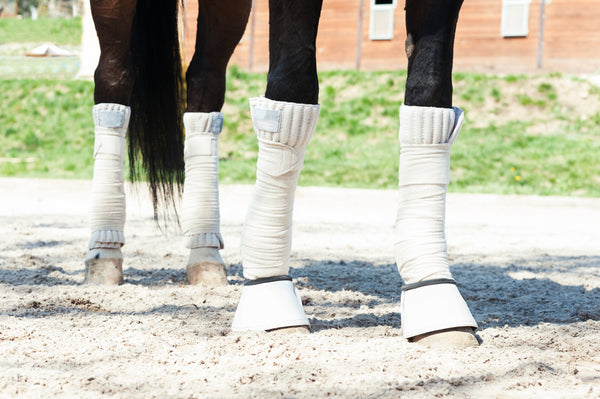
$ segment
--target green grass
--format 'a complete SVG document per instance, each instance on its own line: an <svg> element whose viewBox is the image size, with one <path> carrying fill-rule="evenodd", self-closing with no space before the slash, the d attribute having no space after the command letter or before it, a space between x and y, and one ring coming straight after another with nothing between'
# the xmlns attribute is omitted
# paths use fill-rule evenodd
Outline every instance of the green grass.
<svg viewBox="0 0 600 399"><path fill-rule="evenodd" d="M44 42L53 43L59 45L76 45L80 43L82 26L80 17L60 19L41 18L37 20L28 19L6 18L0 19L0 44L7 43L33 43Z"/></svg>
<svg viewBox="0 0 600 399"><path fill-rule="evenodd" d="M0 158L0 174L7 176L55 177L64 178L91 178L93 164L90 154L93 148L93 134L90 111L93 104L93 83L83 81L14 80L0 80L0 90L3 94L0 110Z"/></svg>
<svg viewBox="0 0 600 399"><path fill-rule="evenodd" d="M585 118L559 101L558 79L568 79L560 76L527 77L522 75L506 77L478 74L458 74L455 78L455 102L465 108L468 120L452 152L452 174L451 191L468 192L558 195L600 196L600 112L596 112ZM321 73L321 113L316 133L308 148L300 184L372 188L394 188L397 184L398 154L398 107L402 101L406 72L372 72L340 71ZM92 169L93 128L91 118L93 84L85 81L62 80L0 79L0 175L9 176L91 179ZM248 97L264 94L266 75L247 73L232 67L228 73L224 131L220 140L220 174L222 183L252 183L255 175L257 144L250 121ZM598 101L600 92L590 87L588 101ZM506 110L517 111L514 117Z"/></svg>
<svg viewBox="0 0 600 399"><path fill-rule="evenodd" d="M600 196L600 156L600 125L595 124L593 135L577 133L552 135L553 136L524 134L528 125L517 121L501 126L490 126L478 129L465 129L460 138L460 145L453 146L452 159L452 181L449 190L460 192L533 194L537 195L563 195Z"/></svg>

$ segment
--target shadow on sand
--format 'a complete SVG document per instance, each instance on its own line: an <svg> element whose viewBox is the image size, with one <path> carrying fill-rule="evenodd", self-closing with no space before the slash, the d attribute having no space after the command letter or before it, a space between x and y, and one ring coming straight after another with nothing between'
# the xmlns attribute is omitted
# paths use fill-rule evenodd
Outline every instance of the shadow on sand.
<svg viewBox="0 0 600 399"><path fill-rule="evenodd" d="M564 324L589 320L600 320L600 288L586 288L586 282L591 279L598 285L600 262L600 256L558 257L547 256L513 261L507 264L459 263L452 266L452 272L462 292L481 328L508 326L532 326L542 323ZM347 327L387 326L396 328L400 326L399 304L401 281L394 264L378 265L361 261L340 261L303 259L293 261L304 266L292 269L291 274L302 294L309 298L306 308L307 314L311 315L311 307L338 307L356 308L366 306L364 313L347 318L326 319L312 318L313 330ZM39 258L28 257L20 267L9 268L0 265L0 286L26 286L30 289L60 285L78 285L82 279L83 270L68 272ZM185 270L172 268L142 269L131 267L125 270L125 283L137 286L171 286L175 289L185 283ZM45 312L32 301L31 311L0 309L0 314L31 317L49 315L47 308ZM330 303L325 292L334 292L345 291L351 296L354 292L367 300ZM227 268L231 286L239 286L242 281L242 269L239 263ZM381 305L397 306L397 311L376 315L368 309ZM93 308L72 303L72 312L97 312ZM163 306L146 312L177 312L170 306ZM233 312L237 304L233 303L221 311ZM69 312L66 308L56 309L59 313ZM323 291L324 295L312 295L316 291ZM81 298L83 304L89 298ZM108 310L101 313L113 314Z"/></svg>

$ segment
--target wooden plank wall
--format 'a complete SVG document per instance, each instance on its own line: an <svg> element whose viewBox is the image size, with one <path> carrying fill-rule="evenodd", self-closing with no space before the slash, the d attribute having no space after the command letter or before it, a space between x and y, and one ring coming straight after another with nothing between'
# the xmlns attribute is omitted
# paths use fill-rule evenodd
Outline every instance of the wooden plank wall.
<svg viewBox="0 0 600 399"><path fill-rule="evenodd" d="M186 65L190 62L194 52L196 29L196 24L198 13L198 4L197 0L184 0L183 5L184 5L183 14L183 35L183 54L184 62Z"/></svg>
<svg viewBox="0 0 600 399"><path fill-rule="evenodd" d="M462 6L457 28L455 40L455 69L477 70L495 72L512 71L531 71L536 69L537 63L538 30L539 24L539 3L535 0L531 2L529 13L529 33L527 37L519 38L502 38L501 33L502 0L478 0L476 1L465 1Z"/></svg>
<svg viewBox="0 0 600 399"><path fill-rule="evenodd" d="M544 39L544 65L547 70L571 70L582 73L598 73L600 69L600 0L553 0L546 8L546 16L545 23L546 27Z"/></svg>
<svg viewBox="0 0 600 399"><path fill-rule="evenodd" d="M373 41L369 39L370 5L370 0L364 0L363 9L361 56L360 68L366 70L391 70L404 69L408 66L405 51L406 31L404 7L404 2L399 0L394 13L394 34L392 40L381 40Z"/></svg>
<svg viewBox="0 0 600 399"><path fill-rule="evenodd" d="M324 0L319 27L316 47L318 67L320 69L348 69L355 68L356 60L356 50L358 34L357 28L358 24L358 6L359 0Z"/></svg>
<svg viewBox="0 0 600 399"><path fill-rule="evenodd" d="M466 0L462 7L455 40L455 69L490 72L537 72L540 13L540 0L532 0L530 4L529 25L529 35L523 38L502 38L501 33L502 0ZM365 70L405 69L407 62L404 50L404 43L406 38L404 2L399 0L394 17L394 39L387 41L370 41L369 36L370 0L363 0L362 29L359 48L358 31L361 0L324 0L317 42L317 57L319 70L344 69L354 69L357 65L357 53L360 54L359 68ZM543 62L544 69L579 73L592 73L600 70L600 31L597 27L600 20L600 7L597 0L554 0L546 5ZM230 62L244 69L255 71L267 71L268 64L268 0L254 0L254 7L244 35ZM184 20L185 32L185 59L190 61L193 50L197 12L197 0L185 0L186 12Z"/></svg>

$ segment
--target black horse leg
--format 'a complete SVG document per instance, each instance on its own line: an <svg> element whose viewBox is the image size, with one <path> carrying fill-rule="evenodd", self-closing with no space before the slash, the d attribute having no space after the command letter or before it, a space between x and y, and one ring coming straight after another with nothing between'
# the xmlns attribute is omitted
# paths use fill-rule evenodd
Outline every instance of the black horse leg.
<svg viewBox="0 0 600 399"><path fill-rule="evenodd" d="M396 225L396 259L400 273L406 284L403 289L401 309L404 337L412 341L435 346L459 348L478 345L473 330L477 325L455 284L449 269L444 225L446 196L450 162L450 150L462 123L462 111L452 108L452 85L451 81L454 33L462 0L407 0L406 9L408 72L405 101L400 110L400 130L399 135L401 147L399 177L398 215Z"/></svg>
<svg viewBox="0 0 600 399"><path fill-rule="evenodd" d="M289 277L293 208L296 186L303 165L305 150L315 130L319 113L315 45L322 0L270 0L270 63L266 93L265 97L250 99L254 129L259 141L256 181L253 198L246 217L242 234L242 259L245 278L254 281L251 285L245 284L232 326L233 330L261 329L266 331L286 329L308 331L309 323Z"/></svg>
<svg viewBox="0 0 600 399"><path fill-rule="evenodd" d="M251 0L200 0L199 7L195 52L186 74L188 98L187 112L219 112L224 104L226 67L235 48L241 39L245 29L252 4Z"/></svg>
<svg viewBox="0 0 600 399"><path fill-rule="evenodd" d="M94 100L96 104L103 103L115 103L129 106L133 81L131 71L130 44L132 25L136 7L136 0L129 1L115 0L91 0L91 11L98 35L101 53L98 66L95 72L95 85Z"/></svg>
<svg viewBox="0 0 600 399"><path fill-rule="evenodd" d="M269 44L270 60L266 97L273 100L309 104L316 104L318 100L319 86L316 65L316 37L322 4L322 0L306 0L300 1L278 0L269 0L270 18L270 40Z"/></svg>
<svg viewBox="0 0 600 399"><path fill-rule="evenodd" d="M452 76L453 48L455 31L462 0L406 0L406 22L407 32L406 51L408 58L408 75L406 84L405 105L441 107L449 109L452 105Z"/></svg>

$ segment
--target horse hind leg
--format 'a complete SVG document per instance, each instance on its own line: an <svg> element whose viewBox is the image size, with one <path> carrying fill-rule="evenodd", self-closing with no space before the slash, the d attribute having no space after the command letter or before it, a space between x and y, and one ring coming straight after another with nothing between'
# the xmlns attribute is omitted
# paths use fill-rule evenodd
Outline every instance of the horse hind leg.
<svg viewBox="0 0 600 399"><path fill-rule="evenodd" d="M197 112L185 112L184 117L184 125L186 133L184 158L186 172L184 186L182 209L182 224L186 245L190 250L190 254L186 269L186 276L189 284L204 284L212 286L222 286L227 285L227 281L224 262L221 257L219 251L224 245L220 230L220 218L218 184L218 138L224 118L220 112L205 113Z"/></svg>
<svg viewBox="0 0 600 399"><path fill-rule="evenodd" d="M93 111L95 127L94 164L94 174L92 185L90 217L91 233L89 244L89 252L84 262L86 267L85 278L85 283L114 285L123 283L122 258L121 248L124 244L125 202L123 167L125 155L125 138L130 112L129 107L121 104L107 103L101 103L94 106Z"/></svg>
<svg viewBox="0 0 600 399"><path fill-rule="evenodd" d="M407 0L406 7L407 44L406 49L409 62L405 101L400 110L400 130L399 134L401 146L399 180L399 202L395 238L396 259L399 271L406 284L402 291L401 307L403 335L411 341L430 346L459 348L479 345L474 330L477 326L450 273L444 229L445 201L449 172L450 148L459 132L463 119L462 111L452 107L452 86L451 79L454 33L462 0Z"/></svg>
<svg viewBox="0 0 600 399"><path fill-rule="evenodd" d="M136 6L136 1L102 0L92 0L91 9L98 34L101 53L99 63L95 73L95 85L93 115L95 127L94 164L94 175L92 185L90 217L91 236L89 243L89 252L85 259L85 284L123 284L122 257L121 248L124 244L125 202L123 172L125 153L125 138L131 112L129 107L132 85L129 54L129 45L132 23Z"/></svg>
<svg viewBox="0 0 600 399"><path fill-rule="evenodd" d="M183 118L186 134L184 155L186 172L184 187L182 210L182 224L186 245L191 251L186 267L187 280L189 284L205 284L211 286L220 286L227 285L225 265L219 252L225 244L220 232L220 218L218 184L218 140L223 124L223 115L220 111L224 103L226 67L234 49L241 39L250 13L251 1L225 0L220 2L208 1L200 1L195 52L186 74L188 97L188 104Z"/></svg>

